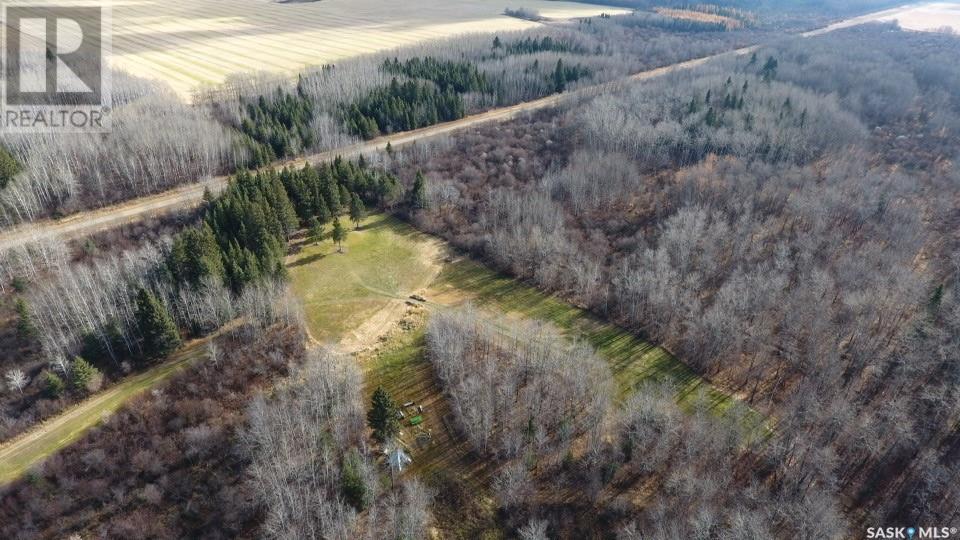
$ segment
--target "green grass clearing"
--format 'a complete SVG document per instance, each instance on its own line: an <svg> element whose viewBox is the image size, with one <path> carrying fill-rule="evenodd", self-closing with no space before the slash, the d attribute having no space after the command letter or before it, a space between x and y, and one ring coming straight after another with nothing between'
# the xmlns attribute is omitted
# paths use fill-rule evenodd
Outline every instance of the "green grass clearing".
<svg viewBox="0 0 960 540"><path fill-rule="evenodd" d="M364 219L359 230L351 230L343 245L343 253L338 253L335 244L327 238L317 245L312 243L305 245L301 252L287 259L292 288L303 303L306 318L312 337L321 342L335 342L367 320L392 300L403 298L411 292L426 285L432 275L430 262L426 256L428 238L396 219L383 214L377 214Z"/></svg>

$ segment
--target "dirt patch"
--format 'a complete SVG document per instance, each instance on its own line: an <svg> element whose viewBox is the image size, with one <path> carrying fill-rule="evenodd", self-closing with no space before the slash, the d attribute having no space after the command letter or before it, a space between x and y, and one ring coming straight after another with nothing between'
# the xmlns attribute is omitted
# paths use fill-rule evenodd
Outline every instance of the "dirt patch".
<svg viewBox="0 0 960 540"><path fill-rule="evenodd" d="M397 322L401 320L409 308L407 298L397 298L388 301L387 305L347 334L340 341L338 346L344 353L355 354L376 345L381 337L387 335ZM419 257L426 265L428 270L417 284L416 288L406 291L402 291L403 296L422 295L441 272L448 249L442 241L434 238L425 238L423 242L418 242Z"/></svg>

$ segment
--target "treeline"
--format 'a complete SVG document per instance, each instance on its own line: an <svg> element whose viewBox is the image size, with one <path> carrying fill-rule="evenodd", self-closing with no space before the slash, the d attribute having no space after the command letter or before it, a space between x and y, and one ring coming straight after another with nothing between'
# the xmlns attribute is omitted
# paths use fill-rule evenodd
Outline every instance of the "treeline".
<svg viewBox="0 0 960 540"><path fill-rule="evenodd" d="M261 96L253 103L246 103L245 115L239 126L240 131L252 140L248 167L255 168L263 166L277 159L301 153L312 148L315 144L315 134L310 125L313 118L313 105L310 99L298 94L286 94L278 87L276 96L270 101Z"/></svg>
<svg viewBox="0 0 960 540"><path fill-rule="evenodd" d="M382 68L385 72L395 75L403 75L411 78L428 80L436 84L441 92L451 90L457 93L476 92L490 92L490 86L485 74L479 72L476 65L466 62L443 61L433 57L420 58L416 57L402 63L395 57L393 61L385 60Z"/></svg>
<svg viewBox="0 0 960 540"><path fill-rule="evenodd" d="M721 21L701 20L692 18L673 16L667 11L665 12L638 12L633 14L633 20L634 24L661 28L665 30L679 32L725 32L733 29L729 23Z"/></svg>
<svg viewBox="0 0 960 540"><path fill-rule="evenodd" d="M376 89L356 102L349 105L345 116L348 129L351 133L365 139L369 139L384 134L415 129L461 118L465 115L465 106L461 96L449 88L445 91L438 90L435 86L415 81L407 81L400 83L394 78L387 87Z"/></svg>
<svg viewBox="0 0 960 540"><path fill-rule="evenodd" d="M397 196L400 187L393 176L368 167L362 162L354 163L338 158L333 162L315 167L308 164L301 169L266 170L253 174L244 172L237 175L223 194L210 202L200 226L185 231L174 238L167 265L175 283L196 289L210 281L216 284L222 283L239 294L246 284L264 279L283 279L286 274L283 259L287 252L287 241L292 233L299 228L320 228L332 221L339 223L340 214L361 212L367 206L384 206Z"/></svg>
<svg viewBox="0 0 960 540"><path fill-rule="evenodd" d="M495 51L501 49L508 55L530 54L548 51L553 52L581 54L587 54L588 51L581 45L575 44L563 39L555 39L548 35L540 37L525 37L521 39L514 40L504 44L497 35L494 39L492 47Z"/></svg>

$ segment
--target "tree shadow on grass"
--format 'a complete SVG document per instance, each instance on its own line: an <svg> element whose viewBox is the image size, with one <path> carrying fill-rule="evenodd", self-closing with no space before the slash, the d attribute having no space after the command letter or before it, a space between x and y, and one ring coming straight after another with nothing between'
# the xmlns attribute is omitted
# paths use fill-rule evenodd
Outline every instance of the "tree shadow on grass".
<svg viewBox="0 0 960 540"><path fill-rule="evenodd" d="M312 255L300 258L288 264L288 268L292 268L311 264L327 257L329 255L322 253L317 253Z"/></svg>

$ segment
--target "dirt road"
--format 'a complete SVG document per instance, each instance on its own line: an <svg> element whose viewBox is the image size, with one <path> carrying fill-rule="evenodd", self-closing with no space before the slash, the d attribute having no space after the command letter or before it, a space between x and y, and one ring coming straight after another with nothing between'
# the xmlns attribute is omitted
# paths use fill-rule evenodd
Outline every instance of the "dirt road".
<svg viewBox="0 0 960 540"><path fill-rule="evenodd" d="M41 221L0 231L0 252L33 241L57 238L64 240L79 238L128 223L196 206L201 200L205 187L216 193L226 186L229 177L222 176L150 196L95 210L78 213L62 219ZM620 86L625 82L652 79L675 71L693 68L713 59L725 56L748 54L759 47L751 46L646 71L621 79L469 116L462 119L416 130L394 134L297 159L278 162L273 166L300 165L307 161L316 162L331 160L338 155L348 157L384 149L389 142L394 148L486 123L504 121L521 114L555 106L565 101L597 95ZM804 36L813 36L873 20L887 19L916 5L907 6L866 15L833 24L824 28L805 33Z"/></svg>

